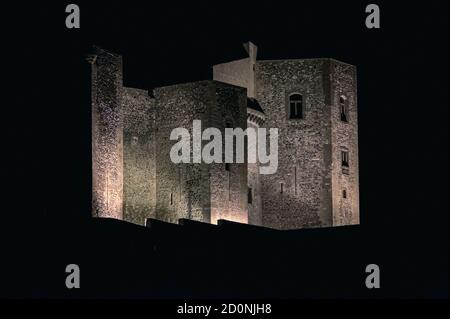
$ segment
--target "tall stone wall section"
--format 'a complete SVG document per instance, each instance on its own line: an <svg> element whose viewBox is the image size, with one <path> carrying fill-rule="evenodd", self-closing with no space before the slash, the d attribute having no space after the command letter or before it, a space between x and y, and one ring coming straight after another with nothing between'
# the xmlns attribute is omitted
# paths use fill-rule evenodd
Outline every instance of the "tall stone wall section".
<svg viewBox="0 0 450 319"><path fill-rule="evenodd" d="M248 191L251 193L247 195L252 198L248 204L248 223L254 225L262 226L262 203L261 182L260 165L258 159L258 142L256 138L255 150L256 163L248 163ZM253 129L257 132L258 128L263 124L264 115L261 113L252 109L247 109L247 127Z"/></svg>
<svg viewBox="0 0 450 319"><path fill-rule="evenodd" d="M225 155L223 147L223 163L215 163L211 164L210 169L211 219L211 223L217 223L217 219L224 219L244 223L248 223L247 203L247 163L229 163L227 166L224 161ZM245 88L233 86L218 82L212 82L211 84L214 88L214 102L208 112L206 123L208 127L213 127L218 128L221 132L223 142L225 139L225 128L240 128L244 130L247 128L247 97ZM236 158L235 143L234 145L234 159Z"/></svg>
<svg viewBox="0 0 450 319"><path fill-rule="evenodd" d="M330 63L332 99L332 112L331 116L332 130L332 153L333 163L332 180L333 214L333 225L336 226L354 224L359 224L359 173L358 150L357 85L356 68L351 65L337 61L331 59ZM348 109L348 122L343 122L340 118L340 100L341 96L345 98ZM348 167L348 171L344 172L341 165L341 150L347 151L349 155ZM345 190L346 196L343 195Z"/></svg>
<svg viewBox="0 0 450 319"><path fill-rule="evenodd" d="M243 45L250 57L213 66L213 80L245 88L246 94L249 98L255 98L256 91L255 80L255 66L257 55L257 46L250 42ZM261 214L261 204L259 170L259 165L256 163L249 163L247 166L247 184L246 188L242 193L246 195L245 201L248 213L246 219L236 219L238 214L234 213L235 217L227 216L220 217L261 226L262 221ZM244 129L248 126L256 129L259 126L254 122L248 120L245 126L238 126ZM252 203L248 203L248 193L250 188L251 190L253 199ZM222 215L227 211L227 207L222 207L216 211L221 211ZM223 177L227 180L232 172ZM247 110L245 115L248 117Z"/></svg>
<svg viewBox="0 0 450 319"><path fill-rule="evenodd" d="M325 81L323 60L318 59L304 60L257 61L256 68L256 77L257 99L264 110L266 118L264 126L268 128L278 128L279 134L279 161L278 170L274 175L261 175L262 210L263 214L262 219L263 225L280 229L293 229L305 227L331 226L331 199L329 195L331 188L331 168L330 157L331 149L329 107L326 103L325 98L329 91ZM288 107L289 94L297 93L303 96L304 115L303 119L289 119Z"/></svg>
<svg viewBox="0 0 450 319"><path fill-rule="evenodd" d="M206 122L206 114L208 109L213 102L214 92L208 82L204 81L158 88L154 90L156 101L156 121L157 125L156 130L156 174L157 178L156 193L157 202L156 209L156 218L174 223L180 218L187 218L206 222L210 222L210 187L209 166L203 163L193 163L187 164L183 163L175 164L170 159L170 151L175 141L170 141L170 135L173 129L180 127L188 129L192 138L193 119ZM192 139L191 140L191 160L192 156Z"/></svg>
<svg viewBox="0 0 450 319"><path fill-rule="evenodd" d="M247 183L246 164L230 164L230 170L226 171L224 163L186 163L173 164L170 159L170 150L176 142L169 139L173 129L180 127L188 129L192 138L193 120L201 120L202 131L209 127L218 128L224 137L224 129L228 122L241 126L246 127L246 93L244 89L212 81L202 81L198 82L159 88L154 91L157 104L156 121L157 125L156 136L156 171L157 181L156 185L157 211L156 218L173 222L181 218L187 218L205 222L216 222L220 218L225 218L236 221L247 222L247 214L245 198ZM202 148L209 141L202 141ZM191 139L191 148L195 147Z"/></svg>
<svg viewBox="0 0 450 319"><path fill-rule="evenodd" d="M156 151L155 134L155 100L151 98L146 90L123 87L123 94L122 102L123 112L123 134L124 189L123 212L123 219L127 221L142 225L145 223L146 218L155 218L156 206L156 164L155 155Z"/></svg>
<svg viewBox="0 0 450 319"><path fill-rule="evenodd" d="M123 115L121 111L122 99L122 57L96 47L90 60L92 67L92 164L93 177L92 184L93 189L92 200L92 215L98 217L108 217L122 219L123 191Z"/></svg>

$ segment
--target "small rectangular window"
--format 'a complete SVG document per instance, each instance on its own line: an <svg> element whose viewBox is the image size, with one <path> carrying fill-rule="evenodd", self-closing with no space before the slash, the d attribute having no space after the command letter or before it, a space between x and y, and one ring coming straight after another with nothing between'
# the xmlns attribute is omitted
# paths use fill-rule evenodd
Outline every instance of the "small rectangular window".
<svg viewBox="0 0 450 319"><path fill-rule="evenodd" d="M230 163L225 163L225 169L226 171L230 171Z"/></svg>
<svg viewBox="0 0 450 319"><path fill-rule="evenodd" d="M280 183L280 194L283 194L284 190L284 183Z"/></svg>
<svg viewBox="0 0 450 319"><path fill-rule="evenodd" d="M248 188L248 204L252 204L253 201L252 188Z"/></svg>
<svg viewBox="0 0 450 319"><path fill-rule="evenodd" d="M292 119L302 119L303 117L303 96L300 94L293 94L289 96L289 118Z"/></svg>
<svg viewBox="0 0 450 319"><path fill-rule="evenodd" d="M341 151L341 162L343 163L341 163L343 167L349 167L348 152L349 151Z"/></svg>
<svg viewBox="0 0 450 319"><path fill-rule="evenodd" d="M341 151L341 161L342 173L348 175L349 173L349 158L348 151Z"/></svg>
<svg viewBox="0 0 450 319"><path fill-rule="evenodd" d="M347 197L347 193L345 189L344 189L342 193L342 196L345 200Z"/></svg>

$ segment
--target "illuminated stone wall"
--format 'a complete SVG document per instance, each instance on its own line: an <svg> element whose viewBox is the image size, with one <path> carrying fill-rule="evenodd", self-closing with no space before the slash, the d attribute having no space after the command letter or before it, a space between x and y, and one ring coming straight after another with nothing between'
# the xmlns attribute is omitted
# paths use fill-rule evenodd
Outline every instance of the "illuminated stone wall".
<svg viewBox="0 0 450 319"><path fill-rule="evenodd" d="M225 171L225 164L207 164L203 163L175 164L170 161L170 150L175 142L169 139L171 131L175 128L182 127L188 129L192 137L192 124L194 120L202 120L202 130L209 127L215 127L220 129L224 135L225 120L230 119L234 122L245 126L246 109L245 105L246 94L244 89L212 81L196 82L159 88L154 90L157 106L156 118L157 128L156 136L157 144L156 160L157 182L157 192L156 218L174 223L180 218L185 218L207 222L216 222L217 218L226 217L231 220L247 222L247 212L245 204L245 192L247 180L246 164L232 164L230 172ZM203 141L202 145L206 145L207 141ZM227 174L232 174L230 179Z"/></svg>
<svg viewBox="0 0 450 319"><path fill-rule="evenodd" d="M170 86L155 89L154 93L157 103L156 121L157 125L156 137L157 143L156 159L157 165L157 182L156 193L157 200L156 219L172 222L177 222L179 218L187 218L206 222L210 221L210 206L209 173L208 167L205 163L177 164L173 163L170 158L170 151L175 141L170 141L170 135L173 129L180 127L188 129L192 137L192 130L193 120L201 120L204 124L206 117L206 112L212 101L213 93L208 82L197 82Z"/></svg>
<svg viewBox="0 0 450 319"><path fill-rule="evenodd" d="M257 48L250 43L246 45L249 58L214 66L214 81L202 81L156 88L150 96L147 91L122 86L122 60L120 56L97 48L91 57L92 73L93 216L123 219L142 225L147 217L176 223L181 218L216 223L218 219L223 219L281 229L359 224L359 202L356 67L330 59L256 61ZM183 127L188 129L192 135L193 120L202 120L202 129L213 127L220 129L224 137L225 127L279 128L278 171L271 175L259 175L259 164L229 164L173 164L170 159L170 151L175 141L170 141L170 134L174 128ZM303 95L303 119L289 119L289 95L294 93ZM348 108L348 122L340 121L341 96L345 97ZM349 155L349 167L344 169L341 164L341 153L344 149ZM248 189L252 188L252 203L248 203Z"/></svg>
<svg viewBox="0 0 450 319"><path fill-rule="evenodd" d="M224 164L175 164L171 162L170 151L175 141L170 141L170 135L173 129L183 127L189 129L192 135L192 124L194 120L202 120L202 128L215 127L221 129L223 134L227 121L246 129L246 89L214 81L203 81L158 88L153 91L155 98L151 98L147 91L122 86L122 61L120 56L97 48L91 59L92 67L92 101L93 185L93 216L116 218L143 225L147 217L173 222L177 222L179 218L187 218L207 222L216 222L219 217L235 221L248 222L246 201L247 183L247 163L230 165L230 170L226 172Z"/></svg>
<svg viewBox="0 0 450 319"><path fill-rule="evenodd" d="M247 194L252 197L251 202L252 203L248 203L248 214L249 224L262 226L262 204L261 183L260 166L258 161L255 163L248 163L248 185L249 191L251 188L251 194ZM247 127L252 128L256 130L263 125L264 121L264 113L251 109L247 109ZM256 140L256 158L258 158L257 151L257 146L258 144Z"/></svg>
<svg viewBox="0 0 450 319"><path fill-rule="evenodd" d="M143 225L147 218L155 218L156 198L156 172L155 149L156 145L155 140L155 99L150 98L147 91L131 88L124 87L122 103L123 107L124 137L123 135L124 169L124 184L123 219L130 222Z"/></svg>
<svg viewBox="0 0 450 319"><path fill-rule="evenodd" d="M257 48L253 43L249 42L244 44L244 46L248 54L247 58L220 64L213 66L213 79L222 82L245 88L248 98L255 98L255 75L254 68L257 56ZM248 212L246 222L256 225L262 225L261 214L261 201L260 188L259 167L258 163L250 164L247 165L248 178L247 176L247 188L241 191L245 194L245 205ZM235 125L235 127L240 127L244 129L247 127L257 128L258 126L255 116L259 118L264 115L257 112L252 114L248 113L253 110L247 109L246 116L249 120L246 124ZM225 180L230 180L233 176L235 166L231 166L232 170L221 177ZM218 210L223 216L219 218L228 218L223 215L230 208L221 206ZM253 197L252 204L248 203L248 192L251 188ZM224 205L224 203L217 200L217 205ZM221 194L225 196L228 194Z"/></svg>
<svg viewBox="0 0 450 319"><path fill-rule="evenodd" d="M333 160L332 173L333 215L333 225L337 226L342 225L359 224L359 178L358 155L358 140L357 98L356 67L338 61L330 60L331 88L331 96L332 112L331 116L332 142L332 156ZM348 108L348 122L344 122L340 120L340 99L341 95L345 97ZM341 150L349 151L349 162L348 173L343 173L341 165ZM344 189L346 193L346 199L343 195Z"/></svg>
<svg viewBox="0 0 450 319"><path fill-rule="evenodd" d="M264 110L266 117L265 126L279 128L279 166L276 174L261 176L263 208L263 225L283 229L290 229L351 224L358 221L359 211L358 203L357 136L356 82L353 77L354 67L328 59L308 59L301 60L258 61L256 65L256 77L257 99ZM304 115L302 119L289 119L289 94L298 93L303 96ZM343 123L340 119L340 107L336 101L339 91L343 91L350 97L351 123ZM349 175L344 174L341 165L341 148L349 149L351 160ZM345 188L347 198L342 197Z"/></svg>
<svg viewBox="0 0 450 319"><path fill-rule="evenodd" d="M222 219L244 223L248 223L247 194L247 163L230 163L229 165L221 164L212 164L210 173L211 179L211 223L217 223L217 220ZM209 127L219 128L222 133L223 141L225 138L225 128L242 128L244 131L247 127L247 98L245 89L218 82L213 82L215 92L214 97L214 102L209 112L207 121Z"/></svg>
<svg viewBox="0 0 450 319"><path fill-rule="evenodd" d="M270 175L262 175L261 179L263 215L263 225L283 229L292 229L306 227L315 227L329 224L331 213L330 209L331 199L326 197L327 188L330 187L327 158L327 153L330 149L327 139L329 132L329 119L325 102L325 90L323 80L323 63L319 60L282 60L278 61L258 61L256 65L257 93L257 99L265 113L266 119L264 126L268 128L278 128L279 134L279 160L277 173ZM288 95L298 93L304 96L304 119L289 119Z"/></svg>
<svg viewBox="0 0 450 319"><path fill-rule="evenodd" d="M92 67L92 159L93 181L93 201L92 205L93 215L99 217L109 217L122 219L123 190L123 118L121 110L122 98L122 60L119 56L95 47L95 56L91 59Z"/></svg>

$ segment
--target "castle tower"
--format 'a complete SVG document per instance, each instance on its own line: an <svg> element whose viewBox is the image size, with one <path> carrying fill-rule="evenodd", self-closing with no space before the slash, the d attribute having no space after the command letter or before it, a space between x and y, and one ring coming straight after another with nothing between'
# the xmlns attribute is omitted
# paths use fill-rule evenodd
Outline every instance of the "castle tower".
<svg viewBox="0 0 450 319"><path fill-rule="evenodd" d="M244 223L248 222L246 199L247 189L247 165L236 163L229 164L223 163L193 163L173 163L170 159L170 151L175 141L170 141L169 137L174 128L186 128L193 135L193 121L200 121L202 131L207 128L217 128L224 137L225 127L246 127L247 114L246 109L246 91L241 88L214 81L201 81L162 87L154 90L157 105L156 121L158 125L156 136L157 151L156 156L156 175L157 179L156 194L156 218L175 223L179 218L184 218L216 224L218 219L225 219ZM201 151L207 142L206 140L200 141L202 146L200 150L192 139L192 152Z"/></svg>
<svg viewBox="0 0 450 319"><path fill-rule="evenodd" d="M278 128L279 138L278 170L275 174L259 176L261 204L262 225L279 229L295 229L305 227L317 227L355 224L359 223L358 150L357 125L356 70L354 66L330 59L282 60L256 61L256 55L249 54L248 58L214 66L214 79L247 88L247 94L261 107L265 120L259 124L266 128ZM249 206L249 218L254 213ZM249 108L247 112L251 115L254 111ZM252 170L249 166L249 182Z"/></svg>
<svg viewBox="0 0 450 319"><path fill-rule="evenodd" d="M359 211L359 183L358 138L357 87L357 82L356 67L348 64L333 60L329 60L329 72L331 81L330 85L331 97L331 122L332 170L332 197L333 205L332 210L333 226L356 224L360 224Z"/></svg>
<svg viewBox="0 0 450 319"><path fill-rule="evenodd" d="M93 179L92 184L93 190L92 215L98 217L109 217L122 219L123 192L123 134L122 99L122 57L98 48L94 48L94 53L87 58L92 66L92 162Z"/></svg>
<svg viewBox="0 0 450 319"><path fill-rule="evenodd" d="M279 165L276 174L260 176L263 195L263 225L284 229L355 224L359 222L359 210L357 128L356 89L356 71L354 66L328 59L258 61L256 68L257 99L264 110L266 116L265 127L279 128Z"/></svg>

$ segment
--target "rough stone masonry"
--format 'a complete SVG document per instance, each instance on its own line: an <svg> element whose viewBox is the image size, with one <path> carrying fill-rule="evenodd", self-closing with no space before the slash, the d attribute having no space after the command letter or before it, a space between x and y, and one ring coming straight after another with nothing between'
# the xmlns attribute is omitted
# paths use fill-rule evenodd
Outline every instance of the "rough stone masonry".
<svg viewBox="0 0 450 319"><path fill-rule="evenodd" d="M176 223L181 217L215 224L222 219L281 229L291 229L359 224L359 198L356 67L331 59L257 60L257 47L250 42L244 45L248 54L247 58L213 66L213 79L156 88L150 92L123 86L121 56L97 47L89 58L92 68L92 112L93 216L116 218L143 225L148 217ZM222 163L172 163L169 155L171 147L175 142L170 140L170 132L179 126L192 130L193 120L202 120L202 127L217 127L223 135L226 127L279 128L279 144L278 170L274 175L260 175L257 163L230 164Z"/></svg>

